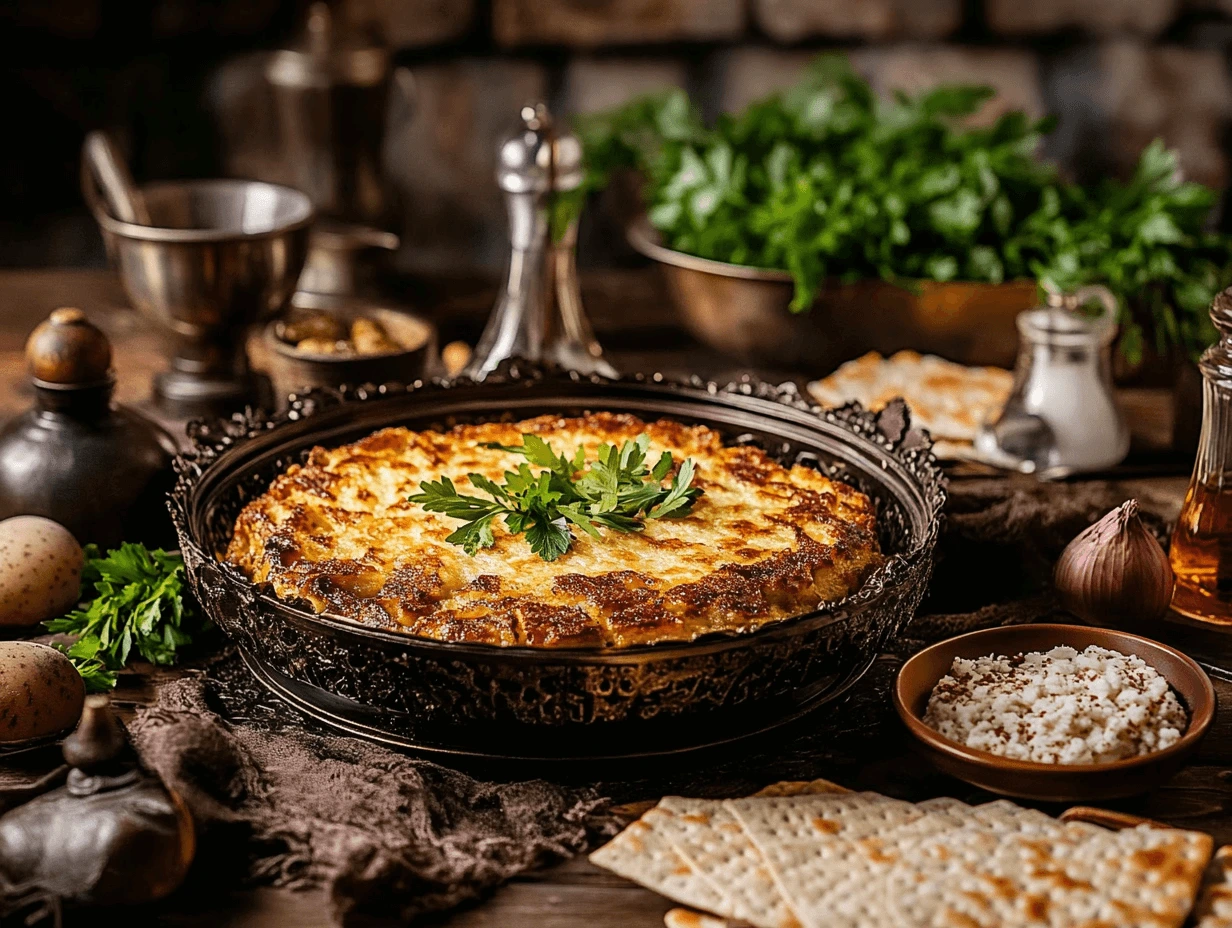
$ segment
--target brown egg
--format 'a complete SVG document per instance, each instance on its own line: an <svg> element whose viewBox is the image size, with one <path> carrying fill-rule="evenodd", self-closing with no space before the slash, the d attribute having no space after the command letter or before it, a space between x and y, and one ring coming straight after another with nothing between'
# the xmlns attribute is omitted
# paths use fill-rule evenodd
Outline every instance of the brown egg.
<svg viewBox="0 0 1232 928"><path fill-rule="evenodd" d="M80 597L81 575L84 559L81 547L67 529L50 519L29 515L13 517L0 522L0 625L24 626L62 615L74 606Z"/></svg>
<svg viewBox="0 0 1232 928"><path fill-rule="evenodd" d="M55 649L44 645L26 641L0 642L0 742L21 741L59 733L75 726L81 714L85 696L85 688L82 679L67 657Z"/></svg>

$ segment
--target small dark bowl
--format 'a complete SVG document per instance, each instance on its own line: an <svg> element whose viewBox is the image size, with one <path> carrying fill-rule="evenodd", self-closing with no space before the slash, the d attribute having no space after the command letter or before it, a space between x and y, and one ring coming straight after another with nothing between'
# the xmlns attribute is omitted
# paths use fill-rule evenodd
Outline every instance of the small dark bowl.
<svg viewBox="0 0 1232 928"><path fill-rule="evenodd" d="M930 760L942 771L990 792L1038 801L1065 802L1114 799L1142 794L1168 780L1197 748L1213 720L1217 700L1211 682L1200 666L1178 650L1146 638L1114 630L1062 624L1032 624L980 630L943 641L916 654L901 667L894 690L895 710ZM1139 657L1164 676L1185 705L1190 717L1189 726L1178 742L1163 751L1103 764L1060 765L1014 760L964 746L941 735L922 721L931 691L940 678L949 672L955 657L971 659L991 654L1006 655L1048 650L1063 645L1080 650L1092 645Z"/></svg>
<svg viewBox="0 0 1232 928"><path fill-rule="evenodd" d="M396 382L406 384L431 376L434 372L437 339L435 327L428 321L405 310L376 304L360 299L300 292L292 299L294 309L319 310L346 320L364 316L378 322L393 340L404 346L402 351L372 355L340 354L319 354L300 351L280 337L281 317L271 321L265 326L264 341L276 390L282 395L315 387L335 388L345 384L383 383Z"/></svg>

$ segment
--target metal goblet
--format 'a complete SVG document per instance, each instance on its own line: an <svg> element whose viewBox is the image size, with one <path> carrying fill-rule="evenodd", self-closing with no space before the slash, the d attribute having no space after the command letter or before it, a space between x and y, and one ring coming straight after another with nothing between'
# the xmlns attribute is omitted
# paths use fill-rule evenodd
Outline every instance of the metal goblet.
<svg viewBox="0 0 1232 928"><path fill-rule="evenodd" d="M307 254L309 227L315 215L309 198L298 190L270 183L226 179L164 182L143 186L139 192L148 212L151 225L123 222L112 215L104 205L91 178L86 177L85 192L131 304L175 337L176 347L170 369L155 377L155 397L174 415L213 415L231 411L253 400L257 381L249 368L244 345L250 325L283 309L293 294Z"/></svg>

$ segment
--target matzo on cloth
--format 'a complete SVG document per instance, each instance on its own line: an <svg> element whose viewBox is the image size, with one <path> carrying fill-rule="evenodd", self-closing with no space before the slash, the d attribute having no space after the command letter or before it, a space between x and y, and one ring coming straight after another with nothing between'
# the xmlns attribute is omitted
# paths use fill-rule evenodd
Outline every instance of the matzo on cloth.
<svg viewBox="0 0 1232 928"><path fill-rule="evenodd" d="M1056 928L1133 925L1137 928L1179 928L1190 910L1212 850L1209 836L1196 832L1145 826L1115 832L1087 823L1066 823L1003 800L975 807L944 797L915 805L872 793L800 792L772 788L766 794L727 802L668 797L642 819L636 833L656 830L689 866L678 871L639 879L644 885L720 917L764 928L998 928L1002 926L1050 925ZM620 872L631 873L640 866L622 858L629 848L618 839L591 857L602 866L615 859ZM678 911L667 924L702 924L700 915ZM713 905L701 905L695 900L710 893L718 897Z"/></svg>
<svg viewBox="0 0 1232 928"><path fill-rule="evenodd" d="M972 442L981 424L1001 411L1010 394L1014 376L1008 371L993 367L967 367L938 357L905 350L886 358L874 351L842 365L829 376L809 384L809 392L821 405L836 407L856 400L867 409L879 410L892 400L901 396L910 408L914 423L928 429L934 440L947 442L942 451L958 452L952 443Z"/></svg>
<svg viewBox="0 0 1232 928"><path fill-rule="evenodd" d="M780 893L762 855L748 838L735 816L727 809L710 801L667 796L658 806L656 814L649 819L653 827L666 837L673 850L692 868L694 874L721 898L719 905L709 907L713 911L724 911L741 922L795 928L799 925L798 917ZM770 785L754 795L764 797L848 794L848 790L827 780L785 781ZM675 916L688 922L689 914ZM698 892L706 896L709 890L702 888Z"/></svg>

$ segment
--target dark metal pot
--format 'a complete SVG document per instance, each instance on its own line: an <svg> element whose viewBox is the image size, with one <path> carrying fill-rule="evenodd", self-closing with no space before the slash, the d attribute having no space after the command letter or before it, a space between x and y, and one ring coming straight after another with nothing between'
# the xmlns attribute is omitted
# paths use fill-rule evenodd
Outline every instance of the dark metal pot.
<svg viewBox="0 0 1232 928"><path fill-rule="evenodd" d="M864 672L886 644L912 616L927 586L945 493L941 473L924 434L906 428L906 408L896 403L877 417L855 407L823 412L803 399L792 384L777 386L748 379L730 384L664 382L659 375L614 380L546 372L516 364L480 383L462 381L309 393L278 418L232 419L194 430L195 452L180 457L172 510L192 587L209 615L237 642L250 667L269 687L310 714L347 731L421 751L521 759L587 759L665 754L720 743L773 727L836 697ZM803 463L854 484L877 501L882 548L891 557L854 595L811 613L742 635L718 634L695 641L619 649L540 649L452 643L418 638L299 608L257 588L221 558L239 511L289 465L303 461L314 445L337 446L387 426L442 430L456 423L521 418L547 413L575 415L594 410L625 412L648 418L666 417L715 428L731 443L756 443L785 465Z"/></svg>
<svg viewBox="0 0 1232 928"><path fill-rule="evenodd" d="M111 402L115 384L109 340L76 308L60 308L32 333L26 351L35 397L34 407L0 427L0 519L24 514L48 517L69 529L81 544L94 543L105 549L119 547L124 540L155 546L170 546L174 539L164 500L175 479L170 464L177 447L173 438L153 421Z"/></svg>

